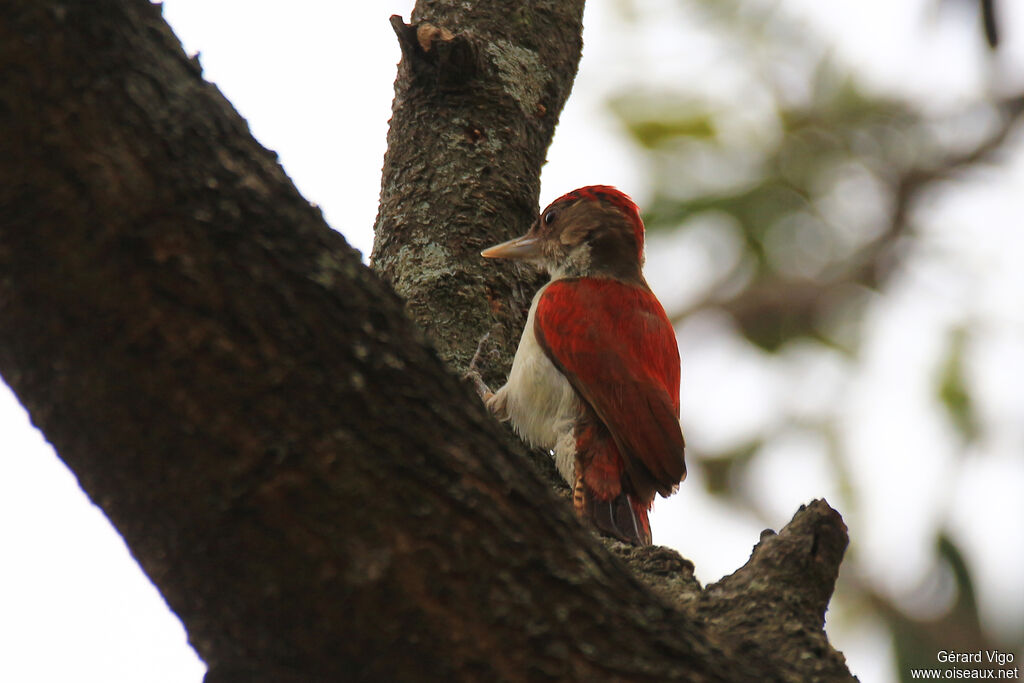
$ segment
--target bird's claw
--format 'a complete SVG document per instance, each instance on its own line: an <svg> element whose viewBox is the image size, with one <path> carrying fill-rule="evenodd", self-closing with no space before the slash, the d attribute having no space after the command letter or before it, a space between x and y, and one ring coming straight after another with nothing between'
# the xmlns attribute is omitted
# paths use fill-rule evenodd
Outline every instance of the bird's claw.
<svg viewBox="0 0 1024 683"><path fill-rule="evenodd" d="M480 358L484 344L490 336L490 332L487 332L481 339L466 371L462 377L472 382L476 391L483 402L486 404L493 395L493 393L483 379L477 368L477 364Z"/></svg>
<svg viewBox="0 0 1024 683"><path fill-rule="evenodd" d="M480 374L475 370L468 371L464 376L472 382L478 395L485 404L487 404L493 396L493 392L489 388L483 380Z"/></svg>

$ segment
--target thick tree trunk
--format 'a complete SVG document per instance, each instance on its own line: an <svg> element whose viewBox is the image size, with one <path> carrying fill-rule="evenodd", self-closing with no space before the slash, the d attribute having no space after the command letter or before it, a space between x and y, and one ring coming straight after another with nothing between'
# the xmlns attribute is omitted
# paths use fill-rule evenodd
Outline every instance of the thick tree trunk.
<svg viewBox="0 0 1024 683"><path fill-rule="evenodd" d="M702 592L688 580L688 565L672 552L613 548L659 586L653 593L579 525L536 472L506 448L494 424L405 315L402 302L296 192L272 155L256 143L239 117L184 53L155 8L143 0L71 3L37 0L0 5L0 371L92 500L104 510L186 628L213 681L412 680L837 680L850 677L820 630L846 540L841 519L822 502L803 510L778 537L764 538L746 568ZM402 122L402 105L423 123L440 114L399 96L379 225L377 265L406 294L417 319L434 304L471 320L459 338L446 343L427 325L444 358L461 364L493 317L507 327L529 294L509 272L493 288L490 307L464 256L479 245L522 228L536 199L536 174L578 58L579 10L540 1L498 19L486 2L464 16L459 2L436 1L417 11L437 29L397 26L407 54L400 82L435 59L472 75L481 89L501 88L486 79L523 80L525 90L462 124L451 105L449 136L405 162L394 147L414 138L415 121ZM475 196L463 165L440 169L459 129L474 163L515 146L520 165L474 171L480 179L505 174L501 193ZM446 241L417 255L386 244L457 229L461 251ZM428 106L443 107L464 88L441 70ZM419 286L399 263L403 259L437 265ZM528 80L554 84L537 92ZM493 217L491 232L474 232Z"/></svg>
<svg viewBox="0 0 1024 683"><path fill-rule="evenodd" d="M509 3L492 0L474 3L420 2L413 16L418 23L408 27L397 17L391 18L404 54L398 73L372 261L375 270L387 279L406 302L411 317L430 335L444 361L464 371L484 334L492 334L482 351L493 351L483 369L496 382L507 369L530 299L542 280L509 263L484 263L480 249L525 232L537 213L540 171L559 115L570 92L580 55L583 0L542 0L509 11Z"/></svg>

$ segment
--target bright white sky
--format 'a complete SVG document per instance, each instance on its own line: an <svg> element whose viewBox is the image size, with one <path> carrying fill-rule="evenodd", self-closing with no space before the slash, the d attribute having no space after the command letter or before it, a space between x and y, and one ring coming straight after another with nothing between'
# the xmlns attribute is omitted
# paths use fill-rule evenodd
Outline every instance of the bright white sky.
<svg viewBox="0 0 1024 683"><path fill-rule="evenodd" d="M1024 277L1017 263L1024 250L1017 201L1024 184L1023 154L1007 170L979 172L967 196L937 200L922 212L930 255L909 265L867 323L864 363L855 372L848 359L808 346L771 359L722 335L723 321L701 316L679 330L684 366L683 412L690 444L722 445L745 437L793 412L810 419L837 414L857 492L852 500L834 488L833 468L815 434L795 428L759 459L747 485L752 502L780 528L802 502L824 495L842 510L875 583L895 593L921 585L929 570L934 528L945 522L972 556L987 616L1002 623L1024 623L1024 457ZM396 63L400 55L387 16L409 16L413 0L361 3L246 3L223 0L166 0L163 11L190 53L200 51L206 77L220 86L264 145L278 152L286 169L307 198L321 205L329 222L366 255L370 252ZM122 542L37 433L12 395L0 384L0 514L3 564L0 589L0 680L24 683L62 681L115 683L200 681L205 669L187 646L181 625L131 559ZM622 31L616 2L589 0L584 59L543 175L542 204L577 186L598 183L618 185L642 203L649 194L646 174L601 104L607 94L640 75L652 85L673 81L707 56L699 33L684 41L668 28L680 11L675 0L637 2L640 31ZM909 93L937 108L949 107L988 86L980 75L986 56L954 22L972 18L929 14L926 0L824 3L813 0L788 0L788 4L832 41L836 51L879 91ZM695 561L700 580L711 582L743 564L764 523L705 495L699 481L688 481L680 494L655 506L654 537ZM992 437L961 462L952 430L934 412L934 364L942 357L945 331L967 318L984 321L987 336L968 350L968 371ZM855 616L830 615L830 634L863 681L893 681L884 636ZM696 258L667 238L648 251L648 273L655 291L667 301L681 297L679 258ZM1024 74L1010 71L1024 60L1024 3L1005 2L1008 49L1001 59L1002 83L1024 83ZM942 602L941 590L915 607Z"/></svg>

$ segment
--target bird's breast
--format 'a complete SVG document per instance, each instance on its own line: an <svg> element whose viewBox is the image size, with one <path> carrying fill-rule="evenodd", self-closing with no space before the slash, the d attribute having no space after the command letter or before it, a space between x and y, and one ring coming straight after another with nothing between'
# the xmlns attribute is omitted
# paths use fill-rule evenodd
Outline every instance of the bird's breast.
<svg viewBox="0 0 1024 683"><path fill-rule="evenodd" d="M534 446L554 450L559 439L571 435L574 423L580 415L581 407L577 394L567 379L553 364L539 344L534 333L535 314L538 302L547 285L535 295L506 385L498 393L504 392L504 407L508 417L519 434Z"/></svg>

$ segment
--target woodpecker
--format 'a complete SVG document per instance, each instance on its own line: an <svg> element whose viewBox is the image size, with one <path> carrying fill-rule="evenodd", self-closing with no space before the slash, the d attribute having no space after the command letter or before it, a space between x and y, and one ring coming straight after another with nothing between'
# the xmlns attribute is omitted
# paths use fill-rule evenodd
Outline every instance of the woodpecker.
<svg viewBox="0 0 1024 683"><path fill-rule="evenodd" d="M493 394L478 379L478 390L495 417L508 421L529 445L552 451L558 471L572 489L575 512L605 533L638 546L652 544L648 513L655 495L670 496L685 477L684 440L679 420L680 359L674 331L662 307L643 277L644 228L637 206L627 195L610 186L587 186L569 193L549 204L524 236L485 249L482 257L526 260L546 270L551 279L534 297L507 382Z"/></svg>

